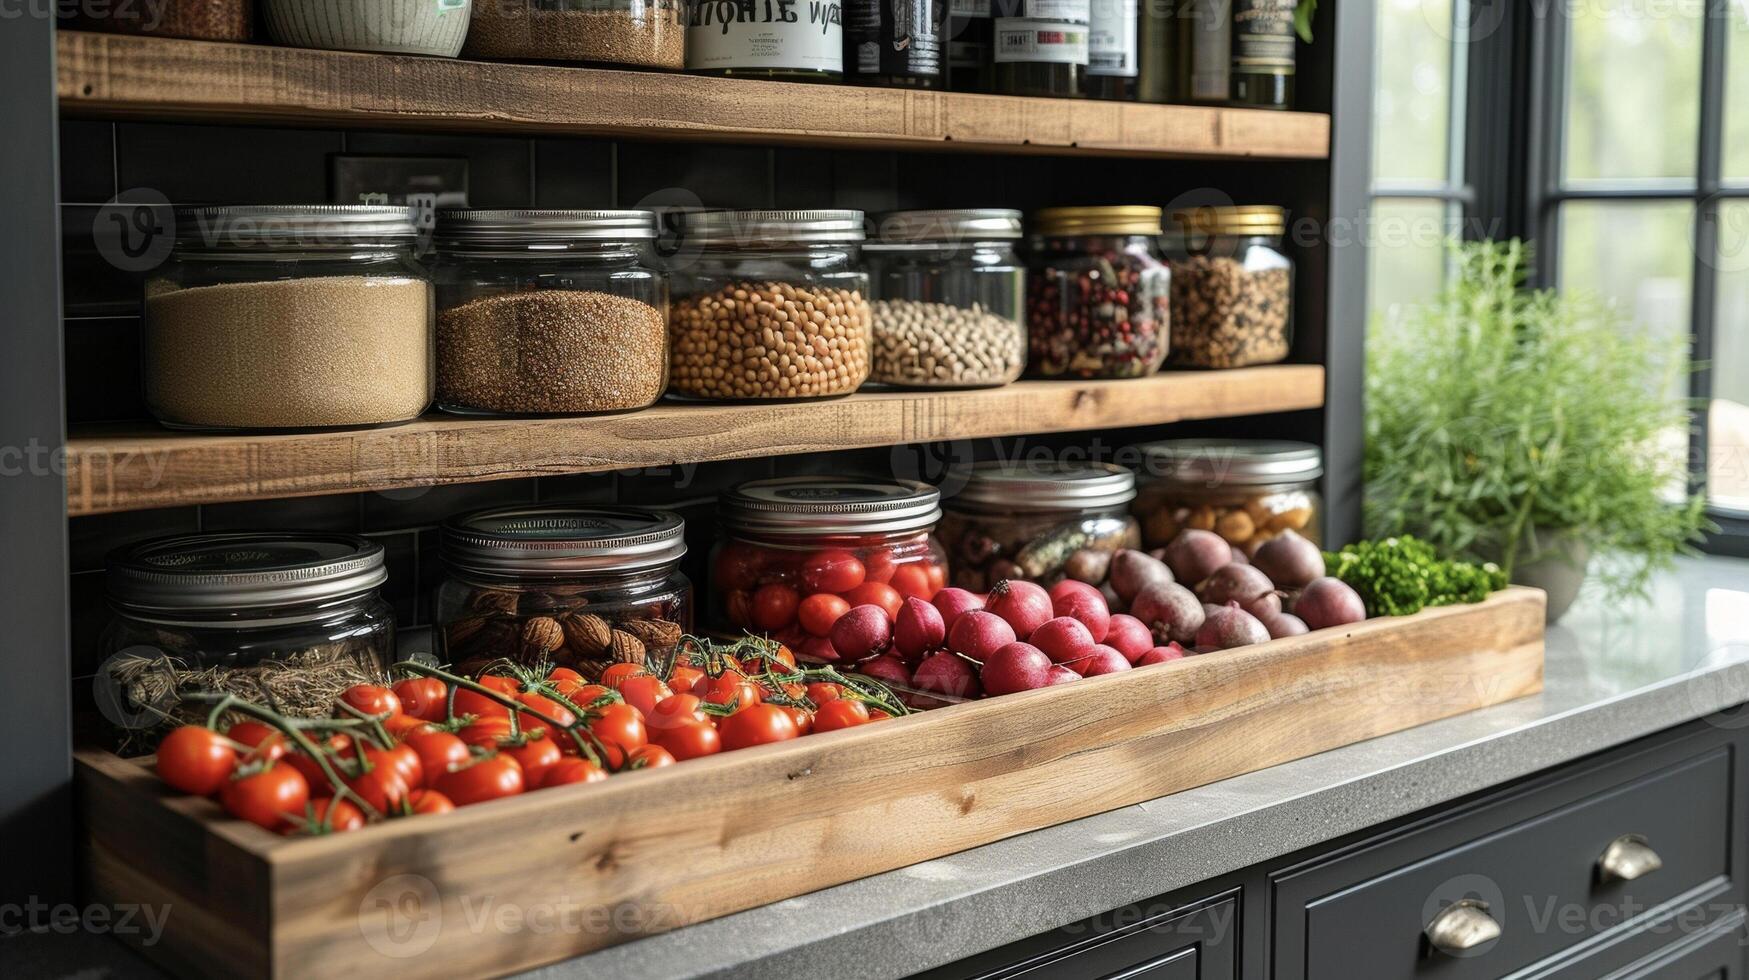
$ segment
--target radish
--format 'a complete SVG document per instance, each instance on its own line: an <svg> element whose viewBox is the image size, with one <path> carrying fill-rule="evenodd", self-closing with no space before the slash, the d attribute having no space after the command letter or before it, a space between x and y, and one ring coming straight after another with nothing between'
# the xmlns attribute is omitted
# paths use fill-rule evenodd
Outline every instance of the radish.
<svg viewBox="0 0 1749 980"><path fill-rule="evenodd" d="M926 657L912 674L911 685L917 689L966 698L977 698L982 692L976 671L969 662L951 653L943 652Z"/></svg>
<svg viewBox="0 0 1749 980"><path fill-rule="evenodd" d="M1105 641L1105 646L1116 650L1128 660L1140 657L1155 645L1153 635L1147 626L1135 617L1125 614L1112 616L1111 626Z"/></svg>
<svg viewBox="0 0 1749 980"><path fill-rule="evenodd" d="M1085 659L1079 665L1081 674L1085 677L1130 670L1131 662L1126 656L1111 647L1102 644L1094 646Z"/></svg>
<svg viewBox="0 0 1749 980"><path fill-rule="evenodd" d="M1035 630L1029 642L1047 655L1053 663L1068 663L1082 658L1096 642L1089 630L1080 620L1067 616L1059 616L1048 621Z"/></svg>
<svg viewBox="0 0 1749 980"><path fill-rule="evenodd" d="M1017 641L1005 645L994 652L985 662L980 674L985 691L991 695L1000 695L1047 686L1052 665L1051 658L1037 647L1027 643Z"/></svg>
<svg viewBox="0 0 1749 980"><path fill-rule="evenodd" d="M884 654L858 664L856 668L857 672L889 685L909 686L911 682L912 670L898 657L888 654Z"/></svg>
<svg viewBox="0 0 1749 980"><path fill-rule="evenodd" d="M907 661L915 663L932 650L939 648L946 640L946 628L941 613L933 604L913 596L905 599L894 625L893 640L895 649Z"/></svg>
<svg viewBox="0 0 1749 980"><path fill-rule="evenodd" d="M984 600L982 596L957 587L949 587L939 590L931 602L940 612L945 630L951 631L958 618L964 613L984 608Z"/></svg>
<svg viewBox="0 0 1749 980"><path fill-rule="evenodd" d="M1071 617L1081 622L1087 629L1095 643L1104 641L1111 618L1111 608L1099 589L1081 582L1066 578L1051 588L1049 592L1055 617Z"/></svg>
<svg viewBox="0 0 1749 980"><path fill-rule="evenodd" d="M1018 638L1028 637L1038 627L1054 616L1052 599L1045 589L1034 583L1018 579L1000 581L992 588L984 609L1007 621Z"/></svg>
<svg viewBox="0 0 1749 980"><path fill-rule="evenodd" d="M1048 670L1046 683L1048 687L1071 682L1081 679L1081 675L1063 665L1058 664L1053 666Z"/></svg>
<svg viewBox="0 0 1749 980"><path fill-rule="evenodd" d="M1171 643L1165 646L1156 647L1144 654L1135 662L1135 666L1139 667L1181 659L1187 655L1185 649L1176 643Z"/></svg>
<svg viewBox="0 0 1749 980"><path fill-rule="evenodd" d="M838 619L832 626L829 637L834 648L845 659L855 661L885 652L892 642L892 626L883 607L871 604L854 607Z"/></svg>
<svg viewBox="0 0 1749 980"><path fill-rule="evenodd" d="M1017 639L1014 629L1008 622L992 613L981 610L973 610L959 617L949 633L949 649L981 662L997 649Z"/></svg>

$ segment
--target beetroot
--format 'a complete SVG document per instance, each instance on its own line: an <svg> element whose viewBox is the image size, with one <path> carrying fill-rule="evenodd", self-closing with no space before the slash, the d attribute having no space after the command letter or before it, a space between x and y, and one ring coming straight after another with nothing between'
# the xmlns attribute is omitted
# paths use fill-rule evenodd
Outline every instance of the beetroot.
<svg viewBox="0 0 1749 980"><path fill-rule="evenodd" d="M1007 621L987 611L975 610L964 613L958 618L949 632L949 649L981 662L997 649L1017 639L1014 629Z"/></svg>
<svg viewBox="0 0 1749 980"><path fill-rule="evenodd" d="M1166 564L1140 551L1125 549L1116 553L1112 559L1109 580L1116 593L1126 602L1132 602L1137 595L1155 583L1169 583L1174 581L1173 574Z"/></svg>
<svg viewBox="0 0 1749 980"><path fill-rule="evenodd" d="M1325 576L1310 582L1299 594L1293 604L1292 613L1303 621L1309 629L1314 630L1360 622L1366 618L1366 609L1359 595L1348 585L1334 578Z"/></svg>
<svg viewBox="0 0 1749 980"><path fill-rule="evenodd" d="M982 596L957 587L947 587L937 592L932 601L942 617L944 628L950 632L958 618L965 612L984 608L984 600Z"/></svg>
<svg viewBox="0 0 1749 980"><path fill-rule="evenodd" d="M1154 646L1153 637L1148 627L1137 618L1124 614L1114 615L1104 645L1116 650L1127 659L1138 658Z"/></svg>
<svg viewBox="0 0 1749 980"><path fill-rule="evenodd" d="M1053 602L1046 590L1035 583L1022 580L1002 580L994 586L985 605L985 609L1007 621L1018 638L1028 637L1037 627L1053 617Z"/></svg>
<svg viewBox="0 0 1749 980"><path fill-rule="evenodd" d="M889 685L909 686L911 682L912 669L897 657L888 654L878 656L857 665L857 672Z"/></svg>
<svg viewBox="0 0 1749 980"><path fill-rule="evenodd" d="M1301 635L1309 632L1309 628L1305 622L1293 614L1278 612L1271 615L1261 615L1257 617L1263 624L1272 638L1280 638Z"/></svg>
<svg viewBox="0 0 1749 980"><path fill-rule="evenodd" d="M1051 587L1049 594L1053 603L1053 612L1056 617L1070 617L1082 623L1091 635L1093 642L1102 642L1109 627L1111 610L1100 590L1082 582L1066 579Z"/></svg>
<svg viewBox="0 0 1749 980"><path fill-rule="evenodd" d="M885 652L892 642L892 626L883 607L867 603L854 608L840 617L833 625L829 635L832 645L843 659L857 661Z"/></svg>
<svg viewBox="0 0 1749 980"><path fill-rule="evenodd" d="M802 657L826 663L835 663L843 659L832 645L830 640L825 637L810 636L802 642L801 646L795 652Z"/></svg>
<svg viewBox="0 0 1749 980"><path fill-rule="evenodd" d="M1266 642L1271 638L1267 629L1254 617L1234 602L1217 610L1206 619L1194 640L1198 649L1222 650Z"/></svg>
<svg viewBox="0 0 1749 980"><path fill-rule="evenodd" d="M1154 647L1135 661L1134 666L1138 667L1167 662L1185 657L1186 653L1185 649L1175 642L1164 646Z"/></svg>
<svg viewBox="0 0 1749 980"><path fill-rule="evenodd" d="M1236 545L1231 545L1231 550L1230 563L1234 564L1247 565L1252 564L1249 556L1245 550Z"/></svg>
<svg viewBox="0 0 1749 980"><path fill-rule="evenodd" d="M920 660L925 654L942 646L946 638L946 627L940 611L933 604L913 596L905 599L895 623L893 633L893 644L898 653L908 661L914 663Z"/></svg>
<svg viewBox="0 0 1749 980"><path fill-rule="evenodd" d="M1197 586L1196 593L1204 602L1219 605L1235 602L1244 605L1257 599L1274 588L1273 583L1263 572L1253 566L1230 563L1225 565Z"/></svg>
<svg viewBox="0 0 1749 980"><path fill-rule="evenodd" d="M1093 647L1087 656L1076 665L1084 677L1088 677L1123 671L1131 669L1131 662L1125 655L1108 646L1101 644Z"/></svg>
<svg viewBox="0 0 1749 980"><path fill-rule="evenodd" d="M1265 619L1269 616L1282 614L1283 608L1282 602L1284 593L1272 590L1248 602L1241 603L1241 607L1246 611L1261 620Z"/></svg>
<svg viewBox="0 0 1749 980"><path fill-rule="evenodd" d="M1029 641L1031 645L1044 652L1051 661L1058 663L1068 663L1083 657L1096 641L1084 623L1070 616L1059 616L1048 621L1034 631Z"/></svg>
<svg viewBox="0 0 1749 980"><path fill-rule="evenodd" d="M1051 658L1037 647L1027 643L1017 641L1005 645L997 650L986 660L979 675L986 693L993 695L1007 694L1046 686L1049 682L1049 674L1053 665Z"/></svg>
<svg viewBox="0 0 1749 980"><path fill-rule="evenodd" d="M1191 591L1177 583L1166 582L1152 584L1136 597L1131 607L1131 614L1149 629L1152 639L1160 641L1191 642L1206 617L1202 606Z"/></svg>
<svg viewBox="0 0 1749 980"><path fill-rule="evenodd" d="M1050 667L1046 680L1046 686L1052 686L1072 682L1080 679L1081 675L1068 667L1058 664Z"/></svg>
<svg viewBox="0 0 1749 980"><path fill-rule="evenodd" d="M1182 531L1168 544L1165 560L1177 581L1184 583L1200 583L1223 566L1231 563L1231 547L1222 537L1210 531L1191 529Z"/></svg>
<svg viewBox="0 0 1749 980"><path fill-rule="evenodd" d="M911 686L922 690L964 698L977 698L982 692L976 670L965 660L951 653L943 652L926 657L911 676Z"/></svg>
<svg viewBox="0 0 1749 980"><path fill-rule="evenodd" d="M1257 550L1251 563L1270 578L1278 588L1298 589L1325 575L1326 568L1321 549L1291 529L1263 543Z"/></svg>

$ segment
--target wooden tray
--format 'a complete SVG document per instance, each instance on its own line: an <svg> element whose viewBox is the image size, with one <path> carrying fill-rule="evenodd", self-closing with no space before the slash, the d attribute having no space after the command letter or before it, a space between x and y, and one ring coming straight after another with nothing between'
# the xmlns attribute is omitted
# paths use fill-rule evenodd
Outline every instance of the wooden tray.
<svg viewBox="0 0 1749 980"><path fill-rule="evenodd" d="M178 972L205 975L354 975L392 968L401 977L507 973L937 857L1056 823L1096 814L1540 691L1545 599L1540 591L1514 588L1477 605L1440 608L1032 692L953 706L920 715L529 795L324 838L287 840L227 817L209 800L174 796L141 765L103 752L80 752L77 761L89 900L169 906L164 935L144 952Z"/></svg>

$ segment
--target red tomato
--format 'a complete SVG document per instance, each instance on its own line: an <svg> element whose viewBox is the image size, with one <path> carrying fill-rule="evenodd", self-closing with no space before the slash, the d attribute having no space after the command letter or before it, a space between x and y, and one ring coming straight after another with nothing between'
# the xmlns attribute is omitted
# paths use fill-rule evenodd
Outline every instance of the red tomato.
<svg viewBox="0 0 1749 980"><path fill-rule="evenodd" d="M282 732L262 722L254 720L244 720L233 725L226 731L225 737L250 748L245 754L245 760L264 759L270 761L276 761L284 757L289 751L288 739Z"/></svg>
<svg viewBox="0 0 1749 980"><path fill-rule="evenodd" d="M929 599L939 592L946 586L946 565L931 560L925 567L930 589Z"/></svg>
<svg viewBox="0 0 1749 980"><path fill-rule="evenodd" d="M377 760L368 771L343 776L347 786L377 813L387 816L400 810L411 788L401 774L400 770L387 760Z"/></svg>
<svg viewBox="0 0 1749 980"><path fill-rule="evenodd" d="M512 697L519 693L522 689L518 680L509 676L493 674L480 677L476 682L481 686L493 691Z"/></svg>
<svg viewBox="0 0 1749 980"><path fill-rule="evenodd" d="M870 721L870 711L860 702L841 698L828 701L820 706L815 715L814 730L821 733L864 724Z"/></svg>
<svg viewBox="0 0 1749 980"><path fill-rule="evenodd" d="M659 701L646 716L647 731L651 740L659 740L658 735L661 730L692 723L708 723L708 717L700 707L701 700L698 696L690 694L673 694Z"/></svg>
<svg viewBox="0 0 1749 980"><path fill-rule="evenodd" d="M867 552L863 559L866 571L865 581L885 584L889 583L897 566L891 551L883 547L877 547Z"/></svg>
<svg viewBox="0 0 1749 980"><path fill-rule="evenodd" d="M312 797L324 797L332 795L334 791L326 775L316 760L300 752L293 752L284 757L282 761L296 769L305 779ZM351 758L356 754L349 736L334 734L324 741L317 741L318 748L325 748L331 765L338 767L333 757Z"/></svg>
<svg viewBox="0 0 1749 980"><path fill-rule="evenodd" d="M650 744L636 750L629 755L627 769L638 769L655 768L672 765L677 761L671 753L659 745Z"/></svg>
<svg viewBox="0 0 1749 980"><path fill-rule="evenodd" d="M869 717L870 721L886 720L893 717L890 713L878 708L873 709L869 709Z"/></svg>
<svg viewBox="0 0 1749 980"><path fill-rule="evenodd" d="M486 717L477 720L461 728L456 734L465 744L491 749L496 748L499 741L511 737L513 733L509 717Z"/></svg>
<svg viewBox="0 0 1749 980"><path fill-rule="evenodd" d="M571 703L581 708L586 708L600 697L614 693L611 689L600 684L565 680L554 684L554 691Z"/></svg>
<svg viewBox="0 0 1749 980"><path fill-rule="evenodd" d="M408 795L408 805L413 815L433 814L453 812L456 808L454 803L441 793L431 789L414 789Z"/></svg>
<svg viewBox="0 0 1749 980"><path fill-rule="evenodd" d="M852 607L868 604L877 605L886 610L889 620L895 620L902 606L904 597L894 588L885 584L874 582L867 582L856 588L845 593L844 597Z"/></svg>
<svg viewBox="0 0 1749 980"><path fill-rule="evenodd" d="M402 680L394 685L393 692L401 704L402 712L409 716L427 721L440 722L446 720L448 687L442 680L430 677L418 677Z"/></svg>
<svg viewBox="0 0 1749 980"><path fill-rule="evenodd" d="M422 758L414 748L403 743L387 750L369 748L365 750L366 757L373 766L387 766L395 771L410 788L421 786L424 781Z"/></svg>
<svg viewBox="0 0 1749 980"><path fill-rule="evenodd" d="M224 789L237 764L237 754L224 738L204 726L186 725L175 729L160 742L156 762L156 771L167 784L185 793L206 796Z"/></svg>
<svg viewBox="0 0 1749 980"><path fill-rule="evenodd" d="M756 586L759 573L764 563L765 551L754 546L738 542L727 542L720 547L713 563L713 580L722 589L751 590Z"/></svg>
<svg viewBox="0 0 1749 980"><path fill-rule="evenodd" d="M292 766L270 764L254 774L232 779L221 790L221 800L226 812L270 830L278 830L304 812L310 798L309 787L303 776Z"/></svg>
<svg viewBox="0 0 1749 980"><path fill-rule="evenodd" d="M814 725L814 715L801 706L781 706L784 711L789 714L796 727L798 735L806 735L813 731Z"/></svg>
<svg viewBox="0 0 1749 980"><path fill-rule="evenodd" d="M834 623L851 608L850 603L840 596L828 593L818 593L803 599L798 608L798 618L801 625L810 635L821 637L828 636Z"/></svg>
<svg viewBox="0 0 1749 980"><path fill-rule="evenodd" d="M550 737L531 738L521 745L506 743L500 747L500 753L514 759L522 769L526 779L529 783L538 785L546 770L560 761L563 757L558 744Z"/></svg>
<svg viewBox="0 0 1749 980"><path fill-rule="evenodd" d="M612 769L618 769L623 765L629 753L648 743L648 734L641 713L634 707L624 704L614 704L598 710L591 715L586 724L588 729L602 745L606 751L606 762Z"/></svg>
<svg viewBox="0 0 1749 980"><path fill-rule="evenodd" d="M455 691L454 710L457 716L472 715L480 719L497 717L508 718L510 709L493 699L472 690L463 688Z"/></svg>
<svg viewBox="0 0 1749 980"><path fill-rule="evenodd" d="M927 601L933 594L930 587L929 577L926 566L921 562L911 562L898 566L889 584L902 597L918 597Z"/></svg>
<svg viewBox="0 0 1749 980"><path fill-rule="evenodd" d="M578 672L570 668L559 666L555 666L549 670L546 680L551 683L556 684L562 681L584 682L585 678Z"/></svg>
<svg viewBox="0 0 1749 980"><path fill-rule="evenodd" d="M731 624L740 627L751 625L752 592L741 589L732 589L725 592L723 598L724 614Z"/></svg>
<svg viewBox="0 0 1749 980"><path fill-rule="evenodd" d="M719 730L724 750L733 750L796 738L800 734L794 720L788 712L776 705L758 704L744 709L720 721Z"/></svg>
<svg viewBox="0 0 1749 980"><path fill-rule="evenodd" d="M801 572L802 587L809 593L846 593L864 583L867 574L864 563L848 551L832 549L814 553L804 560Z"/></svg>
<svg viewBox="0 0 1749 980"><path fill-rule="evenodd" d="M366 819L362 811L350 801L319 798L311 801L301 819L288 823L280 829L281 833L290 835L294 834L315 835L348 832L362 829L366 824Z"/></svg>
<svg viewBox="0 0 1749 980"><path fill-rule="evenodd" d="M567 728L575 723L576 717L571 711L553 699L531 692L525 692L518 695L517 699L528 708L558 723L558 727ZM547 722L525 713L522 718L522 724L526 727L550 727Z"/></svg>
<svg viewBox="0 0 1749 980"><path fill-rule="evenodd" d="M829 682L811 682L806 685L805 696L817 706L842 697L844 692L843 687L837 683Z"/></svg>
<svg viewBox="0 0 1749 980"><path fill-rule="evenodd" d="M800 598L796 590L787 585L774 583L762 586L754 593L752 599L751 619L754 627L768 632L782 629L792 624L795 620Z"/></svg>
<svg viewBox="0 0 1749 980"><path fill-rule="evenodd" d="M666 683L672 692L679 694L686 693L703 695L708 689L707 676L704 671L694 667L677 665L673 669Z"/></svg>
<svg viewBox="0 0 1749 980"><path fill-rule="evenodd" d="M438 731L416 733L408 737L404 744L418 755L421 764L422 784L427 787L434 786L438 779L453 767L465 764L470 757L467 743L454 734Z"/></svg>
<svg viewBox="0 0 1749 980"><path fill-rule="evenodd" d="M385 718L402 712L402 705L400 699L391 689L378 685L354 685L343 692L338 699L340 703L347 705L367 716L378 718ZM353 715L336 706L335 717L349 717Z"/></svg>
<svg viewBox="0 0 1749 980"><path fill-rule="evenodd" d="M656 741L676 759L681 761L717 753L722 749L721 738L717 729L708 722L688 722L683 724L656 730Z"/></svg>
<svg viewBox="0 0 1749 980"><path fill-rule="evenodd" d="M618 691L625 680L631 677L648 673L644 666L632 663L615 663L604 670L599 682L603 686Z"/></svg>
<svg viewBox="0 0 1749 980"><path fill-rule="evenodd" d="M647 718L654 709L657 703L670 696L672 692L666 684L654 675L645 674L627 678L620 688L620 692L626 703L635 707Z"/></svg>
<svg viewBox="0 0 1749 980"><path fill-rule="evenodd" d="M410 715L402 714L391 717L381 723L384 729L391 738L402 741L416 732L438 730L439 726L436 722L425 721Z"/></svg>
<svg viewBox="0 0 1749 980"><path fill-rule="evenodd" d="M725 706L733 705L736 712L761 702L763 698L758 687L737 674L725 673L712 681L705 699L709 703Z"/></svg>
<svg viewBox="0 0 1749 980"><path fill-rule="evenodd" d="M562 785L602 781L608 778L607 772L589 760L580 758L565 758L547 769L538 785L543 789Z"/></svg>
<svg viewBox="0 0 1749 980"><path fill-rule="evenodd" d="M440 777L434 788L458 807L519 794L524 791L526 783L521 767L511 757L494 753L479 758Z"/></svg>

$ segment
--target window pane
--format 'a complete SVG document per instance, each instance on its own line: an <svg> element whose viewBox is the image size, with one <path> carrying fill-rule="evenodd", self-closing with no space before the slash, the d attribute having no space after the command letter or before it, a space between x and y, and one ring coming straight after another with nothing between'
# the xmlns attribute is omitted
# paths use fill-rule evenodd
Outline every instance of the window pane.
<svg viewBox="0 0 1749 980"><path fill-rule="evenodd" d="M1369 248L1369 311L1372 321L1396 319L1405 308L1434 300L1443 284L1446 267L1445 240L1452 234L1456 211L1444 200L1375 200L1365 242Z"/></svg>
<svg viewBox="0 0 1749 980"><path fill-rule="evenodd" d="M1587 291L1614 302L1638 328L1673 337L1691 336L1690 299L1693 267L1692 228L1693 205L1688 202L1619 202L1575 201L1561 206L1560 280L1563 289Z"/></svg>
<svg viewBox="0 0 1749 980"><path fill-rule="evenodd" d="M1707 0L1670 0L1658 3L1577 3L1558 8L1572 11L1565 175L1573 183L1595 178L1693 178L1696 164L1699 110L1702 15Z"/></svg>
<svg viewBox="0 0 1749 980"><path fill-rule="evenodd" d="M1448 178L1448 120L1451 100L1452 0L1377 0L1379 12L1375 88L1374 180L1386 181L1424 181L1443 184Z"/></svg>
<svg viewBox="0 0 1749 980"><path fill-rule="evenodd" d="M1733 3L1729 9L1729 50L1724 111L1726 120L1723 167L1725 178L1740 180L1749 179L1749 17L1742 6Z"/></svg>
<svg viewBox="0 0 1749 980"><path fill-rule="evenodd" d="M1708 461L1710 497L1717 506L1749 512L1749 201L1728 201L1721 208L1719 233L1720 253L1717 311L1712 362L1713 400L1710 408Z"/></svg>

